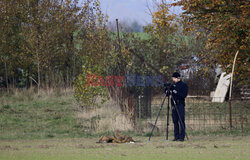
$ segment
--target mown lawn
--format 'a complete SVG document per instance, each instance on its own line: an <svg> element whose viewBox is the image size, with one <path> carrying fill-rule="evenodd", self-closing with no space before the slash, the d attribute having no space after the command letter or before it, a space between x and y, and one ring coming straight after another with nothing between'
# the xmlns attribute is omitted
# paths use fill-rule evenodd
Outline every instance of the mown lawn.
<svg viewBox="0 0 250 160"><path fill-rule="evenodd" d="M177 160L230 160L234 159L245 160L249 159L250 155L250 136L224 136L226 137L218 136L196 136L190 137L190 141L180 142L165 142L163 137L153 137L149 143L146 137L134 137L135 139L141 141L134 144L97 144L96 142L99 138L85 138L63 139L53 139L31 140L0 140L0 159L5 160L33 160L37 159L42 160L80 160L123 160L167 160L165 159Z"/></svg>

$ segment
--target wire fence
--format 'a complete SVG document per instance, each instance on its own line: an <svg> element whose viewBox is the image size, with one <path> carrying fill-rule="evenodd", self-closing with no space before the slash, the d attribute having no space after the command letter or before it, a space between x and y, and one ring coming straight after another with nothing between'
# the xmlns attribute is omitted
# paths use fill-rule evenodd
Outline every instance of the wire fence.
<svg viewBox="0 0 250 160"><path fill-rule="evenodd" d="M190 96L186 98L185 115L185 122L187 127L187 131L206 131L213 130L226 129L230 127L230 115L229 106L228 102L219 103L213 102L211 97L205 96ZM249 129L250 125L250 115L249 117L250 109L250 100L240 99L232 99L231 103L232 109L232 124L233 128L241 130ZM154 97L151 102L151 106L152 112L151 116L143 116L144 110L143 112L143 107L140 107L141 111L137 106L137 113L142 116L137 118L137 122L142 125L151 124L153 125L154 123L164 97ZM166 129L167 113L167 106L168 100L166 99L164 106L161 112L156 126L158 127L160 132L164 133ZM169 120L170 122L169 129L173 131L173 126L171 112L171 102L170 105L170 109ZM218 96L216 99L220 99Z"/></svg>

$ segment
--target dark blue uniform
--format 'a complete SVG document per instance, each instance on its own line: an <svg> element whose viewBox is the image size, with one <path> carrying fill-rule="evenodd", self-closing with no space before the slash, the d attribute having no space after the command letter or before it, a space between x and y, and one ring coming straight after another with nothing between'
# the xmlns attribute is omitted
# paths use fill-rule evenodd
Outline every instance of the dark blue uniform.
<svg viewBox="0 0 250 160"><path fill-rule="evenodd" d="M188 88L187 84L181 81L178 82L172 85L170 89L172 93L172 97L171 101L172 107L172 118L174 125L174 134L176 141L177 139L184 140L185 136L185 99L188 93ZM180 116L180 119L176 110L177 108ZM175 107L173 100L175 101L176 105ZM182 126L180 121L182 121L183 127Z"/></svg>

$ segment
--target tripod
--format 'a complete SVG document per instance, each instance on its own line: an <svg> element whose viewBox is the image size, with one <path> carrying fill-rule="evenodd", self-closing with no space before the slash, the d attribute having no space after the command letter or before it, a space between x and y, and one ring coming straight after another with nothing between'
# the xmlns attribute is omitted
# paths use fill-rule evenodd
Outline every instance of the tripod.
<svg viewBox="0 0 250 160"><path fill-rule="evenodd" d="M148 140L149 143L152 136L154 130L158 119L160 115L160 113L163 107L163 105L167 96L167 95L166 93L162 103L159 111L156 118L155 123L152 129L150 136Z"/></svg>
<svg viewBox="0 0 250 160"><path fill-rule="evenodd" d="M156 125L162 109L166 98L168 95L168 99L167 114L167 121L166 136L166 141L168 141L168 136L169 120L169 109L170 93L170 89L172 85L171 84L169 88L168 89L166 94L165 92L165 96L161 105L160 109L158 113L153 127L149 138L148 141L149 143L151 138ZM185 129L184 125L182 121L179 113L178 108L175 101L171 95L171 100L172 100L174 104L173 108L174 106L174 108L177 112L178 117L180 121L180 124L183 130ZM185 133L187 140L189 140L188 137L187 133L185 131Z"/></svg>

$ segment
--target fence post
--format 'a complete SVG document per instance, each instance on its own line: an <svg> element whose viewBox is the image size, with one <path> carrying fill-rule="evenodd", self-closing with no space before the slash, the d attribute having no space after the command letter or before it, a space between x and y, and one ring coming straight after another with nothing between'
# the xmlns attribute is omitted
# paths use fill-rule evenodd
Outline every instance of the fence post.
<svg viewBox="0 0 250 160"><path fill-rule="evenodd" d="M231 100L230 98L228 102L229 104L229 118L230 130L232 127L232 109L231 104Z"/></svg>

